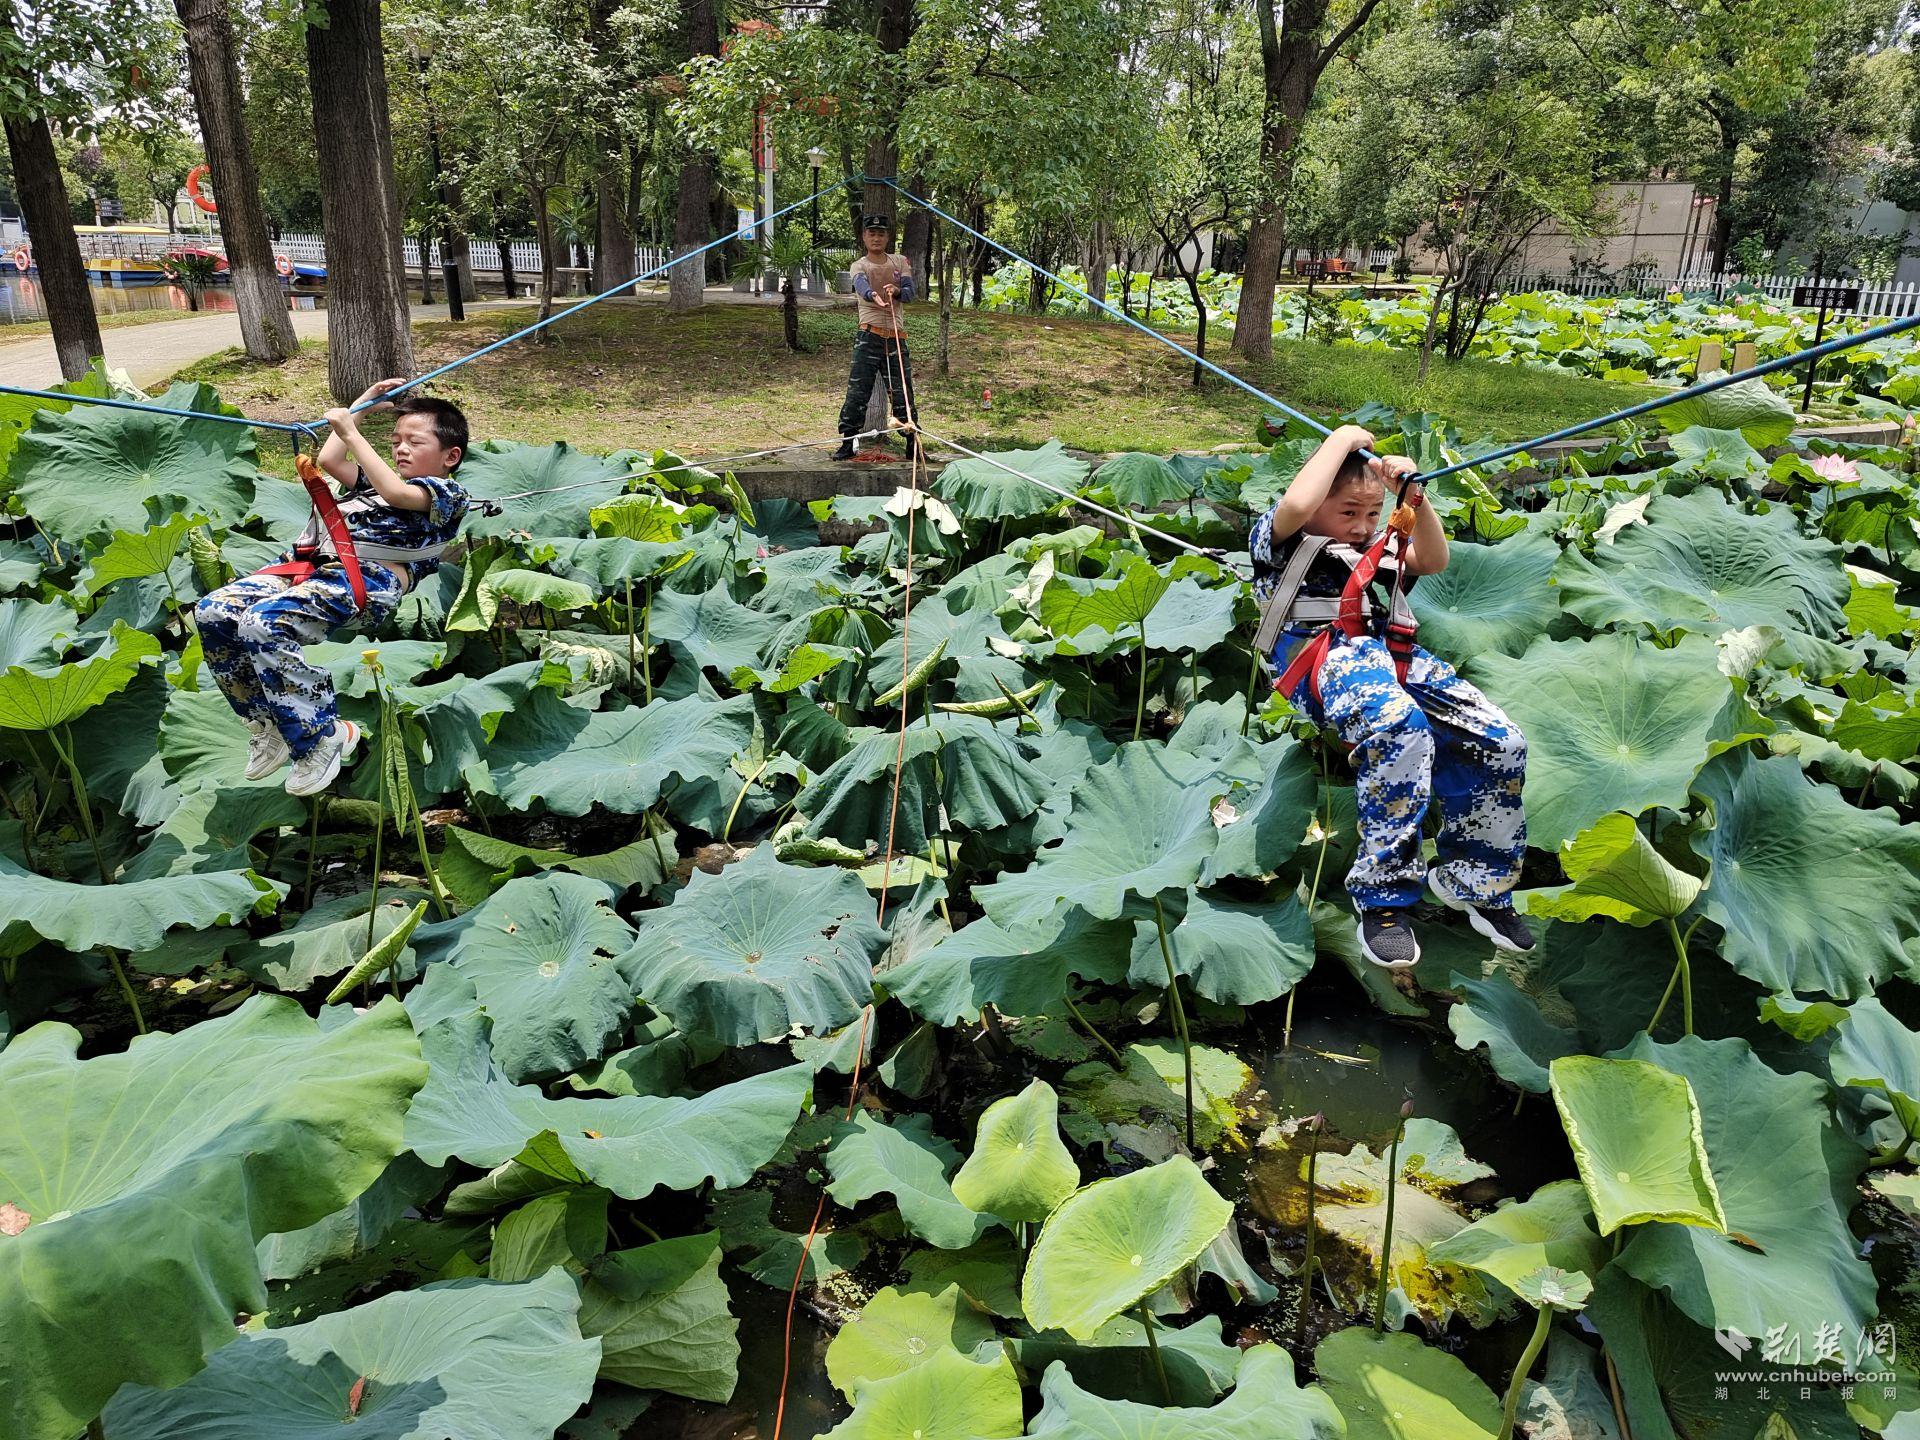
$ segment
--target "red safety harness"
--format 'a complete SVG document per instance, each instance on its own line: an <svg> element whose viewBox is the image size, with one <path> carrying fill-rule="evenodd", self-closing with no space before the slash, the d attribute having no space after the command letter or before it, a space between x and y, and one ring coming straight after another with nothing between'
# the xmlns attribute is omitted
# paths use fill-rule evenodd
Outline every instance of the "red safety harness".
<svg viewBox="0 0 1920 1440"><path fill-rule="evenodd" d="M1423 502L1423 491L1410 483L1382 534L1353 566L1342 591L1337 620L1301 646L1273 687L1275 692L1290 698L1304 678L1317 704L1320 700L1319 672L1330 650L1336 631L1351 640L1368 633L1366 594L1391 546L1394 557L1394 597L1397 602L1403 582L1405 557L1417 509ZM1413 653L1414 626L1395 619L1398 604L1388 607L1382 627L1382 639L1394 663L1396 678L1404 684Z"/></svg>
<svg viewBox="0 0 1920 1440"><path fill-rule="evenodd" d="M328 559L337 561L345 574L358 609L365 609L368 597L357 551L328 479L308 454L296 454L296 472L310 496L318 526L310 522L307 531L295 542L293 559L260 569L256 574L286 576L295 586L311 578ZM331 554L320 545L319 531L323 530L331 545Z"/></svg>

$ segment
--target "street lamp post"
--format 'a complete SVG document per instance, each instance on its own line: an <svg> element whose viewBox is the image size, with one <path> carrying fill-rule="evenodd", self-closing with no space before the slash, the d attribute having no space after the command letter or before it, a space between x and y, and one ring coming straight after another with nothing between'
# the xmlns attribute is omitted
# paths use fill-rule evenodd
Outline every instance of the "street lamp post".
<svg viewBox="0 0 1920 1440"><path fill-rule="evenodd" d="M821 148L817 146L806 151L806 158L810 168L812 181L811 198L811 242L817 249L819 242L819 218L818 201L820 172L827 162L829 155Z"/></svg>
<svg viewBox="0 0 1920 1440"><path fill-rule="evenodd" d="M1384 243L1376 243L1370 253L1370 267L1374 275L1374 291L1377 296L1381 273L1385 270L1392 260L1393 250Z"/></svg>
<svg viewBox="0 0 1920 1440"><path fill-rule="evenodd" d="M428 123L429 158L444 211L441 262L442 276L448 299L450 320L464 321L464 303L458 266L455 256L453 219L449 188L444 177L437 113L431 98L429 75L432 39L423 35L412 39L411 46L419 74Z"/></svg>

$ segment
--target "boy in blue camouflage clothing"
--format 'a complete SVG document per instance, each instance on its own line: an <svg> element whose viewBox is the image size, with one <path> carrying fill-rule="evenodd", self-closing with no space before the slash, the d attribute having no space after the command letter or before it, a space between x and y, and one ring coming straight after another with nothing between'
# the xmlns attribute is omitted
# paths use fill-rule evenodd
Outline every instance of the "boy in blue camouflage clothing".
<svg viewBox="0 0 1920 1440"><path fill-rule="evenodd" d="M331 432L315 459L339 487L339 514L358 553L366 604L362 608L322 529L308 528L322 552L312 573L292 584L286 574L260 573L243 577L203 597L194 610L206 660L228 704L245 720L250 736L245 775L260 780L292 760L286 791L305 797L330 785L359 739L358 727L338 715L330 673L306 661L301 648L350 623L371 630L390 617L401 598L439 567L439 554L455 536L468 506L468 494L453 478L468 446L468 423L457 406L438 398L412 397L368 407L396 411L391 465L373 448L346 407L326 412ZM376 382L355 403L365 405L406 382L398 378ZM290 568L292 552L276 568Z"/></svg>
<svg viewBox="0 0 1920 1440"><path fill-rule="evenodd" d="M1370 632L1353 638L1325 619L1328 597L1340 597L1355 566L1379 535L1387 484L1415 468L1404 456L1365 463L1357 452L1372 446L1375 437L1360 426L1343 426L1332 433L1299 472L1274 508L1254 522L1250 543L1256 596L1265 604L1275 593L1292 552L1306 536L1327 537L1294 594L1281 600L1289 609L1268 661L1280 675L1300 647L1331 627L1331 642L1317 677L1302 676L1286 699L1316 722L1332 726L1352 750L1361 845L1346 884L1359 918L1360 943L1371 962L1392 968L1412 966L1421 954L1409 915L1428 886L1446 904L1467 914L1474 929L1505 951L1529 951L1535 942L1510 901L1526 849L1522 799L1527 743L1516 724L1448 664L1415 645L1403 683L1385 643ZM1430 505L1419 505L1407 550L1402 585L1447 567L1448 540ZM1441 805L1437 865L1428 872L1421 853L1422 826L1431 800ZM1391 550L1380 567L1391 582Z"/></svg>

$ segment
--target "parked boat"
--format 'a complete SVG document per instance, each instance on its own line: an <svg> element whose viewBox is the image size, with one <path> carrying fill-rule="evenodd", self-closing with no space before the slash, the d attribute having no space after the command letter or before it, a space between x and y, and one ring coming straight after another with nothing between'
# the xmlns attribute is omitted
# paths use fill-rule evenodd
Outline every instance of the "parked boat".
<svg viewBox="0 0 1920 1440"><path fill-rule="evenodd" d="M296 261L293 267L294 283L302 285L317 285L326 283L328 275L327 268L324 262L310 261Z"/></svg>
<svg viewBox="0 0 1920 1440"><path fill-rule="evenodd" d="M167 278L163 261L171 235L167 230L148 226L98 226L80 225L75 228L87 274L92 282L109 285L148 285L165 283Z"/></svg>

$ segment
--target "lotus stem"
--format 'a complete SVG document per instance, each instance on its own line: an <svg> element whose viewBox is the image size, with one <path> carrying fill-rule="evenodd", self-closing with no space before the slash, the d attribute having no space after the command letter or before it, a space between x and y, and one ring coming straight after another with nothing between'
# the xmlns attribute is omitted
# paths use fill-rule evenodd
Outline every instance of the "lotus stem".
<svg viewBox="0 0 1920 1440"><path fill-rule="evenodd" d="M1317 1144L1321 1118L1317 1114L1308 1123L1309 1149L1305 1173L1306 1181L1306 1249L1303 1265L1300 1297L1296 1322L1296 1345L1303 1343L1311 1304L1313 1275L1316 1262L1315 1251L1316 1236L1315 1223L1315 1210L1317 1175Z"/></svg>
<svg viewBox="0 0 1920 1440"><path fill-rule="evenodd" d="M1615 1365L1609 1349L1603 1343L1602 1352L1608 1379L1610 1395L1618 1427L1622 1440L1632 1440L1632 1433L1628 1423Z"/></svg>
<svg viewBox="0 0 1920 1440"><path fill-rule="evenodd" d="M1174 1397L1160 1351L1151 1314L1144 1296L1137 1306L1146 1339L1152 1363L1159 1380L1165 1404L1171 1407L1174 1403Z"/></svg>
<svg viewBox="0 0 1920 1440"><path fill-rule="evenodd" d="M650 670L650 653L651 649L650 632L651 586L650 581L643 586L641 650L643 655L649 658L641 670L646 704L653 701L653 690ZM629 627L631 624L631 616L629 612Z"/></svg>
<svg viewBox="0 0 1920 1440"><path fill-rule="evenodd" d="M1154 901L1157 931L1168 978L1168 990L1182 1051L1185 1106L1185 1136L1189 1150L1195 1147L1195 1132L1191 1040L1167 934L1163 904L1157 895Z"/></svg>
<svg viewBox="0 0 1920 1440"><path fill-rule="evenodd" d="M1140 635L1139 679L1138 683L1135 724L1132 737L1136 742L1141 738L1144 710L1144 703L1148 657L1146 646L1146 632L1144 617L1138 624Z"/></svg>
<svg viewBox="0 0 1920 1440"><path fill-rule="evenodd" d="M73 757L70 746L71 736L63 724L57 731L47 731L49 740L66 768L78 808L84 831L89 841L102 884L110 883L110 875L102 853L90 806L90 800L84 779ZM69 743L62 743L63 734Z"/></svg>
<svg viewBox="0 0 1920 1440"><path fill-rule="evenodd" d="M745 796L774 758L774 754L770 753L745 779L739 792L728 813L720 838L722 843L727 843L731 829Z"/></svg>
<svg viewBox="0 0 1920 1440"><path fill-rule="evenodd" d="M635 676L638 670L637 641L633 621L633 593L631 576L624 580L625 600L625 630L628 641L629 657L629 672L628 695L630 702L634 697L634 688Z"/></svg>
<svg viewBox="0 0 1920 1440"><path fill-rule="evenodd" d="M1072 1016L1106 1052L1117 1071L1125 1072L1126 1067L1124 1059L1111 1043L1106 1039L1074 1001L1071 994L1064 994L1063 998Z"/></svg>
<svg viewBox="0 0 1920 1440"><path fill-rule="evenodd" d="M136 1032L143 1035L149 1032L137 995L128 978L117 953L112 950L105 950L106 954L115 977L131 1010Z"/></svg>
<svg viewBox="0 0 1920 1440"><path fill-rule="evenodd" d="M1240 733L1244 738L1248 732L1254 708L1254 698L1257 692L1260 669L1260 657L1257 650L1250 646L1250 671L1242 723Z"/></svg>
<svg viewBox="0 0 1920 1440"><path fill-rule="evenodd" d="M89 1440L106 1440L106 1434L101 1419L97 1416L87 1422L86 1434Z"/></svg>
<svg viewBox="0 0 1920 1440"><path fill-rule="evenodd" d="M1384 1333L1384 1311L1391 1270L1391 1249L1397 1188L1397 1151L1411 1107L1411 1099L1404 1104L1389 1146L1387 1184L1387 1201L1373 1325L1375 1333Z"/></svg>
<svg viewBox="0 0 1920 1440"><path fill-rule="evenodd" d="M311 797L311 824L303 885L302 910L311 909L314 880L316 867L320 817L319 795Z"/></svg>
<svg viewBox="0 0 1920 1440"><path fill-rule="evenodd" d="M371 950L375 942L374 934L377 912L386 811L386 765L382 762L376 766L376 811L366 941L364 949Z"/></svg>
<svg viewBox="0 0 1920 1440"><path fill-rule="evenodd" d="M1545 1343L1550 1326L1553 1312L1551 1306L1543 1306L1537 1311L1535 1326L1515 1368L1504 1399L1502 1426L1497 1440L1512 1440L1519 1401L1524 1383Z"/></svg>
<svg viewBox="0 0 1920 1440"><path fill-rule="evenodd" d="M1683 1033L1688 1036L1693 1035L1693 1009L1690 970L1686 938L1682 936L1673 918L1667 917L1666 924L1676 956L1676 964L1660 1002L1647 1027L1650 1034L1661 1017L1677 981L1681 989L1683 1018Z"/></svg>
<svg viewBox="0 0 1920 1440"><path fill-rule="evenodd" d="M1323 820L1320 814L1318 793L1316 797L1315 819L1320 822L1321 835L1307 901L1307 914L1310 930L1330 837L1331 819L1331 794L1327 784L1324 746L1319 748L1317 759L1321 793L1325 795L1326 814ZM1298 985L1289 988L1283 1024L1283 1051L1289 1049L1293 1024L1294 1002Z"/></svg>

